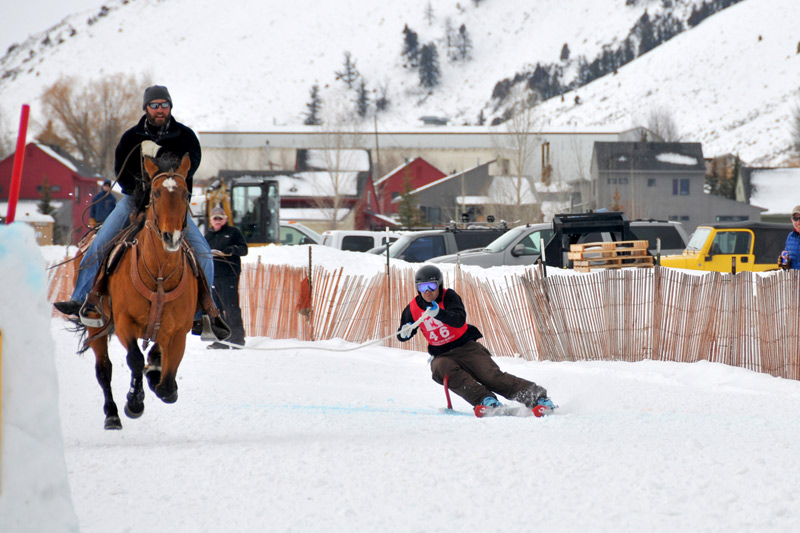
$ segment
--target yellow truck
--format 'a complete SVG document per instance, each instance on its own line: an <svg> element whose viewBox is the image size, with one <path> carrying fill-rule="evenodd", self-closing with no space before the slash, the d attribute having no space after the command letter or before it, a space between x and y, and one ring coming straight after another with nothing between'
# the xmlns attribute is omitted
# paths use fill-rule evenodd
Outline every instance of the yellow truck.
<svg viewBox="0 0 800 533"><path fill-rule="evenodd" d="M783 250L787 235L793 230L791 224L756 222L731 222L700 225L695 230L682 254L662 257L661 266L677 268L725 272L756 271L776 270L778 258Z"/></svg>

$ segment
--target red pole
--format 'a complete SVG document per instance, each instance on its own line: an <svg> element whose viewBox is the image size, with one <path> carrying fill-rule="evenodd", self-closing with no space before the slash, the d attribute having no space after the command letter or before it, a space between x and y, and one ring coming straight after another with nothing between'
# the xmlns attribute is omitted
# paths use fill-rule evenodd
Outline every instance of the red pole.
<svg viewBox="0 0 800 533"><path fill-rule="evenodd" d="M30 108L28 104L23 104L13 168L11 185L9 193L9 202L6 220L6 224L14 223L17 202L19 194L24 158L28 120Z"/></svg>

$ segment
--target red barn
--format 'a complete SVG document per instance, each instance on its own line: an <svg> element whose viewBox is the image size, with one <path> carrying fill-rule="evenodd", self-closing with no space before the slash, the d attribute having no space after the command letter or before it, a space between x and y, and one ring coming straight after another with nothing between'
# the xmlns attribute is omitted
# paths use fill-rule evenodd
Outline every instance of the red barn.
<svg viewBox="0 0 800 533"><path fill-rule="evenodd" d="M385 215L397 214L398 204L391 201L396 197L401 196L407 191L411 191L445 177L445 174L420 157L418 157L394 169L374 183L378 200L379 212Z"/></svg>
<svg viewBox="0 0 800 533"><path fill-rule="evenodd" d="M88 207L103 178L92 175L91 171L69 156L59 154L56 150L48 146L36 143L28 143L25 148L25 156L19 196L19 201L42 201L43 186L49 186L51 205L57 209L51 214L55 220L55 241L60 244L75 244L85 233L89 218ZM0 161L0 201L8 201L10 191L14 158L13 154Z"/></svg>

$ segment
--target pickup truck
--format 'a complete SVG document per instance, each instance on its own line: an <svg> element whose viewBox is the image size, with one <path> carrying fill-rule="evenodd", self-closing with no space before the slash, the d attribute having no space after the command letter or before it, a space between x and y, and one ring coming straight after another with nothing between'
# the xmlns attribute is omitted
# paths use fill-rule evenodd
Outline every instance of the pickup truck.
<svg viewBox="0 0 800 533"><path fill-rule="evenodd" d="M389 257L410 262L423 262L443 255L454 254L460 251L484 247L508 230L504 224L498 227L456 228L436 229L410 232L403 235L393 243L389 244ZM368 251L375 254L386 254L386 245Z"/></svg>
<svg viewBox="0 0 800 533"><path fill-rule="evenodd" d="M354 251L365 252L377 246L383 245L387 242L393 242L401 236L393 232L376 231L356 230L330 230L323 232L320 244L346 251Z"/></svg>
<svg viewBox="0 0 800 533"><path fill-rule="evenodd" d="M661 264L667 267L724 272L757 271L776 270L778 257L783 249L787 236L792 230L791 224L757 222L710 223L698 226L682 254L662 257Z"/></svg>

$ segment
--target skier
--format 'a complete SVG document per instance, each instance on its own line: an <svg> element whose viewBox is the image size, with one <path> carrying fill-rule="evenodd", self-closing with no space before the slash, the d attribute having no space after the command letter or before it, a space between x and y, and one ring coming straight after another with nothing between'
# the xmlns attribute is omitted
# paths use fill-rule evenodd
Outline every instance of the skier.
<svg viewBox="0 0 800 533"><path fill-rule="evenodd" d="M473 406L477 416L482 416L486 410L502 407L496 394L521 403L531 409L539 405L552 409L553 405L544 388L534 383L501 371L488 350L476 341L482 337L480 330L466 322L466 311L459 295L452 289L444 289L442 272L434 265L425 265L416 272L415 279L418 294L403 310L397 337L403 343L414 336L419 328L428 342L428 351L432 358L431 364L432 380L443 385L445 376L449 376L449 388ZM411 326L421 317L427 308L429 315L416 329Z"/></svg>

